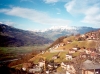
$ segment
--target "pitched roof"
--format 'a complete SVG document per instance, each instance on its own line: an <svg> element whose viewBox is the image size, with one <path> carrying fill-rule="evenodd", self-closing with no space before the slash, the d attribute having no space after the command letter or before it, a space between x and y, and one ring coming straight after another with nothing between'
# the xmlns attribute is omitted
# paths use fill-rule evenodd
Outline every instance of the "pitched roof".
<svg viewBox="0 0 100 74"><path fill-rule="evenodd" d="M90 60L85 60L87 61L83 62L82 67L82 69L100 69L100 64L92 61Z"/></svg>

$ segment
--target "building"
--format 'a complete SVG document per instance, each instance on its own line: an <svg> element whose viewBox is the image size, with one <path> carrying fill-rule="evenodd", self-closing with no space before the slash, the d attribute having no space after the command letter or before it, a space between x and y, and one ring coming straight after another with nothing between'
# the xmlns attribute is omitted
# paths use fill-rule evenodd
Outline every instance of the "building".
<svg viewBox="0 0 100 74"><path fill-rule="evenodd" d="M86 60L86 61L82 63L81 70L82 68L82 73L80 74L100 74L100 63L97 63L90 60Z"/></svg>

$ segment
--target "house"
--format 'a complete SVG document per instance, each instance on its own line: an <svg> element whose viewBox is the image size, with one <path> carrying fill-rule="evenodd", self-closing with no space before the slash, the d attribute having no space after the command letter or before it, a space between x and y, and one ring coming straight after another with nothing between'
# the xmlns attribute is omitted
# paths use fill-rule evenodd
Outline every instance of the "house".
<svg viewBox="0 0 100 74"><path fill-rule="evenodd" d="M68 66L64 63L66 62L62 62L61 64L61 68L65 69L66 71L66 66Z"/></svg>
<svg viewBox="0 0 100 74"><path fill-rule="evenodd" d="M46 51L41 50L41 52L40 50L41 54L44 54Z"/></svg>
<svg viewBox="0 0 100 74"><path fill-rule="evenodd" d="M78 49L79 48L76 47L72 48L73 50L77 51Z"/></svg>
<svg viewBox="0 0 100 74"><path fill-rule="evenodd" d="M45 66L45 61L40 61L42 62L38 62L38 64L40 68L44 68Z"/></svg>
<svg viewBox="0 0 100 74"><path fill-rule="evenodd" d="M86 49L87 48L84 47L80 48L79 52L83 53L84 51L85 53Z"/></svg>
<svg viewBox="0 0 100 74"><path fill-rule="evenodd" d="M68 53L71 54L75 53L75 50L71 49L70 48Z"/></svg>
<svg viewBox="0 0 100 74"><path fill-rule="evenodd" d="M66 44L67 43L68 44L72 42L71 40L67 40Z"/></svg>
<svg viewBox="0 0 100 74"><path fill-rule="evenodd" d="M81 67L82 73L80 74L100 74L100 63L94 62L90 60L86 60L86 61L82 63Z"/></svg>
<svg viewBox="0 0 100 74"><path fill-rule="evenodd" d="M33 74L38 73L42 73L44 71L38 66L31 68L28 69L28 73L32 73Z"/></svg>
<svg viewBox="0 0 100 74"><path fill-rule="evenodd" d="M47 69L46 67L47 71L49 71L49 73L53 72L54 70L54 60L50 60L50 61L47 65Z"/></svg>
<svg viewBox="0 0 100 74"><path fill-rule="evenodd" d="M40 58L38 64L40 68L44 69L45 67L45 62L44 58Z"/></svg>
<svg viewBox="0 0 100 74"><path fill-rule="evenodd" d="M71 64L65 63L67 62L62 62L61 65L61 69L62 67L65 71L66 69L66 74L76 74L76 71L73 65Z"/></svg>
<svg viewBox="0 0 100 74"><path fill-rule="evenodd" d="M31 66L32 68L32 63L23 63L22 65L22 69L23 71L27 71Z"/></svg>
<svg viewBox="0 0 100 74"><path fill-rule="evenodd" d="M60 46L64 46L66 44L64 43L60 43Z"/></svg>
<svg viewBox="0 0 100 74"><path fill-rule="evenodd" d="M72 55L66 54L66 60L72 60Z"/></svg>
<svg viewBox="0 0 100 74"><path fill-rule="evenodd" d="M85 38L85 35L83 34L79 37L81 37Z"/></svg>
<svg viewBox="0 0 100 74"><path fill-rule="evenodd" d="M69 64L67 66L66 73L69 74L67 73L72 74L76 74L76 71L73 65Z"/></svg>
<svg viewBox="0 0 100 74"><path fill-rule="evenodd" d="M61 56L59 56L60 52L59 52L51 58L54 60L57 59Z"/></svg>
<svg viewBox="0 0 100 74"><path fill-rule="evenodd" d="M93 50L90 54L90 56L92 59L96 59L97 53L94 51Z"/></svg>
<svg viewBox="0 0 100 74"><path fill-rule="evenodd" d="M90 50L89 47L86 51L85 49L85 53L88 55L92 52Z"/></svg>
<svg viewBox="0 0 100 74"><path fill-rule="evenodd" d="M58 58L58 57L59 56L55 55L51 58L54 60Z"/></svg>
<svg viewBox="0 0 100 74"><path fill-rule="evenodd" d="M41 73L42 72L42 68L37 65L38 64L33 64L29 62L27 63L23 63L22 68L22 70L28 73L34 73L38 72Z"/></svg>
<svg viewBox="0 0 100 74"><path fill-rule="evenodd" d="M82 58L86 58L90 56L84 52L80 52L80 53L79 57Z"/></svg>

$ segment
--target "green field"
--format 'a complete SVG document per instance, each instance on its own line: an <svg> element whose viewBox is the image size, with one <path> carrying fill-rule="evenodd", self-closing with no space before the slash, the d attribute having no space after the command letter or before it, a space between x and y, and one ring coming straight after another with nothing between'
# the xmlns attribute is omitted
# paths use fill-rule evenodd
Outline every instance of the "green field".
<svg viewBox="0 0 100 74"><path fill-rule="evenodd" d="M38 50L44 50L50 45L47 44L45 45L40 45L30 46L16 47L0 47L0 61L12 59L18 58L22 55L29 53L31 53Z"/></svg>

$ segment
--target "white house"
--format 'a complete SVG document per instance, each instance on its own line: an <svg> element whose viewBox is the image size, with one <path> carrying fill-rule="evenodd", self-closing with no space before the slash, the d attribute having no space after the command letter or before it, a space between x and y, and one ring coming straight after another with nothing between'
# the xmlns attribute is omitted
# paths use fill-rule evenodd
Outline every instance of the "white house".
<svg viewBox="0 0 100 74"><path fill-rule="evenodd" d="M72 60L72 55L69 55L67 54L65 59L68 60Z"/></svg>
<svg viewBox="0 0 100 74"><path fill-rule="evenodd" d="M67 66L66 68L67 65L63 62L61 64L61 68L65 69L66 71Z"/></svg>

